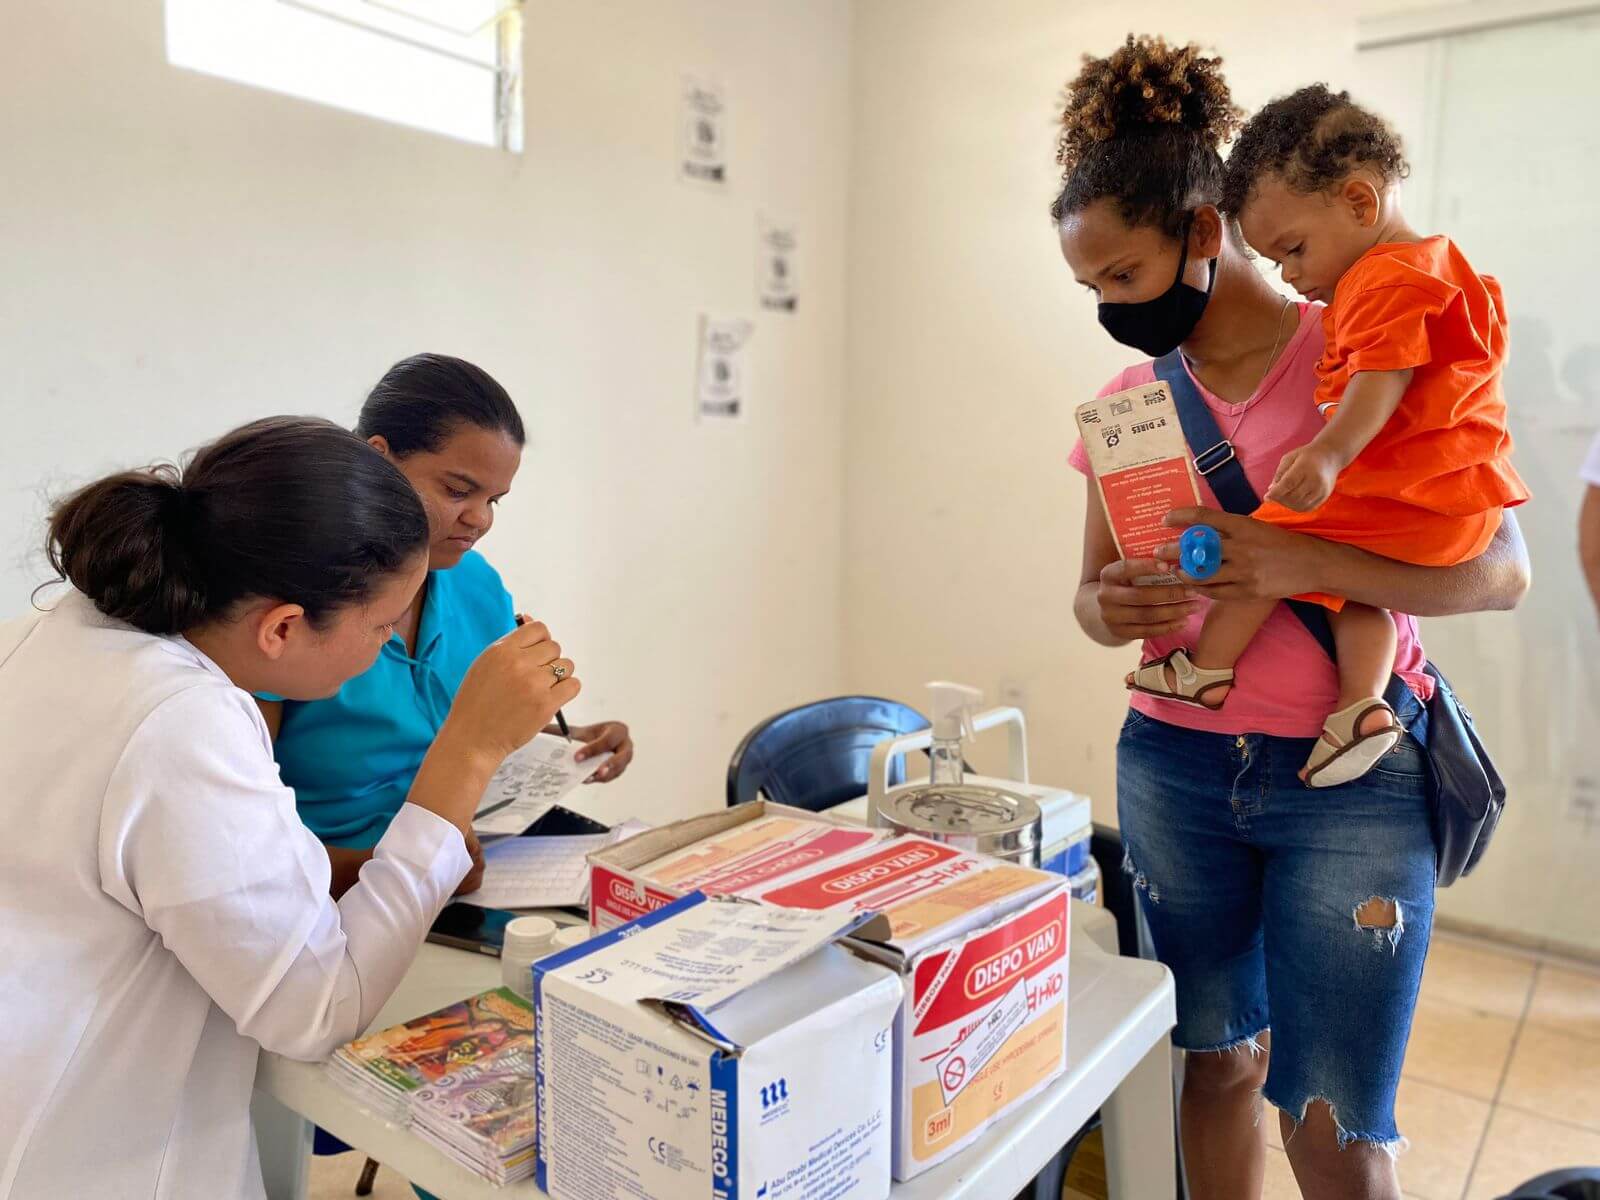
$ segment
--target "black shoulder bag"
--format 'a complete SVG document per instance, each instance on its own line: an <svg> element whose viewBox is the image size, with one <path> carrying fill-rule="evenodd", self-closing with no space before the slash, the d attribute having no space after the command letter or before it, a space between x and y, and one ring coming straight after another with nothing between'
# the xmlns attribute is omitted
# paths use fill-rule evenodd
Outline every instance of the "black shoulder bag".
<svg viewBox="0 0 1600 1200"><path fill-rule="evenodd" d="M1504 808L1507 789L1477 734L1473 719L1440 671L1429 661L1424 668L1435 684L1433 699L1419 709L1408 729L1422 747L1429 765L1438 886L1445 887L1474 869L1492 837ZM1224 438L1182 361L1181 352L1176 350L1155 362L1155 375L1171 387L1180 421L1198 473L1204 478L1226 512L1249 516L1260 504L1228 440ZM1285 602L1332 659L1337 657L1326 610L1315 604L1291 599ZM1385 698L1398 715L1411 693L1398 675L1392 679Z"/></svg>

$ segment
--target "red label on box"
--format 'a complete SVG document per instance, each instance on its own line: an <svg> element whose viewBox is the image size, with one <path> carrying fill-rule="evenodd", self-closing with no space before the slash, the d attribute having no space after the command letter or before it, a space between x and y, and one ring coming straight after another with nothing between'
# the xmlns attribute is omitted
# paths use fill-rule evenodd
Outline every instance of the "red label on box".
<svg viewBox="0 0 1600 1200"><path fill-rule="evenodd" d="M1174 509L1194 506L1196 502L1187 459L1169 459L1099 477L1105 509L1123 558L1151 558L1159 546L1175 540L1177 533L1163 524L1164 518Z"/></svg>
<svg viewBox="0 0 1600 1200"><path fill-rule="evenodd" d="M876 835L871 830L837 829L826 832L798 847L789 847L765 860L748 863L741 869L707 879L699 884L699 889L711 893L736 893L777 878L810 864L853 850L873 840Z"/></svg>
<svg viewBox="0 0 1600 1200"><path fill-rule="evenodd" d="M983 1008L1022 979L1032 980L1058 966L1066 955L1068 944L1068 900L1064 892L1018 919L966 943L953 967L946 970L948 954L932 954L918 963L913 976L912 999L913 1011L922 1010L928 988L938 987L938 993L915 1026L915 1035L947 1025ZM1055 998L1040 994L1029 984L1029 1011Z"/></svg>
<svg viewBox="0 0 1600 1200"><path fill-rule="evenodd" d="M605 911L629 922L669 904L679 897L649 887L603 867L593 867L591 878L591 908Z"/></svg>
<svg viewBox="0 0 1600 1200"><path fill-rule="evenodd" d="M915 875L948 860L960 857L962 851L934 842L904 839L893 843L878 851L764 894L761 899L780 906L803 909L820 909L848 903L861 895L877 890L894 881Z"/></svg>

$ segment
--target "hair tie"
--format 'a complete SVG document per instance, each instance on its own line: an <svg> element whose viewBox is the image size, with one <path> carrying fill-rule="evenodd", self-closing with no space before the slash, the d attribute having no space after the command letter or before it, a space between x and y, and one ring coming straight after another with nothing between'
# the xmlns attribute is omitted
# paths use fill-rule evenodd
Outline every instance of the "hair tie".
<svg viewBox="0 0 1600 1200"><path fill-rule="evenodd" d="M186 534L190 529L194 516L196 497L180 483L167 486L162 497L160 513L163 526L181 534Z"/></svg>

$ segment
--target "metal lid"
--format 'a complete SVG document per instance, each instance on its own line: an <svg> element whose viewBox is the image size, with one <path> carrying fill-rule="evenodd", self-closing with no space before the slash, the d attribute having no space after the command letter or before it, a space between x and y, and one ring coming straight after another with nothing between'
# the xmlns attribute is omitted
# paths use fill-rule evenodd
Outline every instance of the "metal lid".
<svg viewBox="0 0 1600 1200"><path fill-rule="evenodd" d="M1032 798L1016 793L989 787L941 784L900 789L879 800L875 824L974 847L984 852L1001 855L1038 846L1042 821L1040 808Z"/></svg>

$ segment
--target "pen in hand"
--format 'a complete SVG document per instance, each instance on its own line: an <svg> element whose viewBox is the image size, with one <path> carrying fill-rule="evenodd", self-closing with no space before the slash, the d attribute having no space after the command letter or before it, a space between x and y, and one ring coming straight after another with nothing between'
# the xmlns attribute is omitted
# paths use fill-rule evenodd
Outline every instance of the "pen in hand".
<svg viewBox="0 0 1600 1200"><path fill-rule="evenodd" d="M568 723L562 711L558 709L555 715L555 720L562 735L570 745L572 739ZM519 628L526 623L528 618L521 614L515 616L515 623Z"/></svg>

